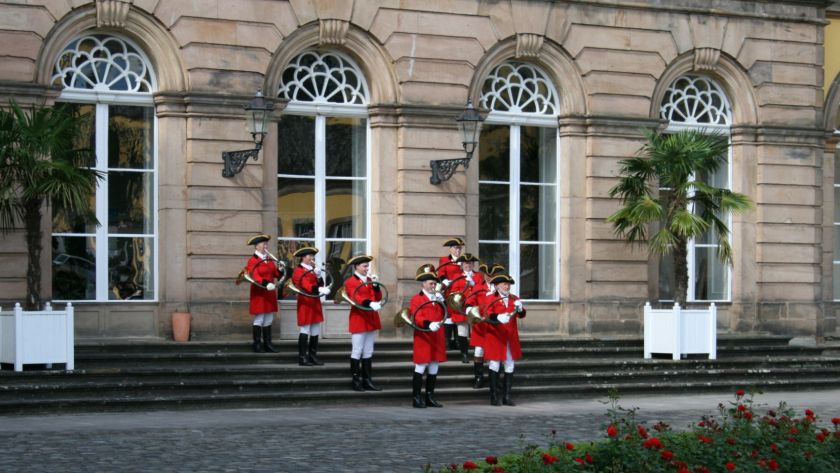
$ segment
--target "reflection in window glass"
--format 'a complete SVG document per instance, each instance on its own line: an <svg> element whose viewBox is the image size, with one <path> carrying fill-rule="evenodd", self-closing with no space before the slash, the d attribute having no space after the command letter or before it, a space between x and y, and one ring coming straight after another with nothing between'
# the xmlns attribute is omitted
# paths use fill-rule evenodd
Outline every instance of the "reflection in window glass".
<svg viewBox="0 0 840 473"><path fill-rule="evenodd" d="M315 216L315 179L286 178L278 177L278 196L277 200L278 216L278 236L286 238L314 238Z"/></svg>
<svg viewBox="0 0 840 473"><path fill-rule="evenodd" d="M153 147L154 109L150 107L115 105L110 105L109 110L108 141L108 168L152 169L153 165Z"/></svg>
<svg viewBox="0 0 840 473"><path fill-rule="evenodd" d="M153 264L151 248L151 239L145 238L118 238L108 238L109 272L109 299L116 300L154 299L154 290L152 274Z"/></svg>
<svg viewBox="0 0 840 473"><path fill-rule="evenodd" d="M516 282L520 297L526 299L548 299L553 298L555 283L555 245L551 244L540 245L528 244L522 244L520 254L520 267L519 278Z"/></svg>
<svg viewBox="0 0 840 473"><path fill-rule="evenodd" d="M495 264L500 264L504 266L507 272L509 271L510 265L509 244L481 243L479 245L479 252L481 261L490 265Z"/></svg>
<svg viewBox="0 0 840 473"><path fill-rule="evenodd" d="M52 276L53 298L60 300L96 300L96 270L95 237L79 237L53 236L52 241Z"/></svg>
<svg viewBox="0 0 840 473"><path fill-rule="evenodd" d="M702 247L698 245L695 249L695 289L694 287L695 300L725 300L728 296L728 270L727 266L720 263L717 246L707 247Z"/></svg>
<svg viewBox="0 0 840 473"><path fill-rule="evenodd" d="M479 181L500 181L505 182L509 181L510 139L510 127L505 125L496 125L484 124L481 129L481 135L479 143Z"/></svg>
<svg viewBox="0 0 840 473"><path fill-rule="evenodd" d="M480 240L508 240L509 234L510 205L509 190L509 185L487 184L479 184L479 236Z"/></svg>
<svg viewBox="0 0 840 473"><path fill-rule="evenodd" d="M339 236L346 238L363 238L365 231L365 182L356 180L346 180L326 179L326 231L328 237Z"/></svg>
<svg viewBox="0 0 840 473"><path fill-rule="evenodd" d="M110 233L151 234L153 230L152 211L154 207L152 187L153 174L146 172L110 171L108 177L108 205L109 209L108 228Z"/></svg>
<svg viewBox="0 0 840 473"><path fill-rule="evenodd" d="M287 115L278 123L278 174L315 176L315 117Z"/></svg>
<svg viewBox="0 0 840 473"><path fill-rule="evenodd" d="M338 177L364 177L366 161L366 120L359 118L337 117L326 117L326 175Z"/></svg>

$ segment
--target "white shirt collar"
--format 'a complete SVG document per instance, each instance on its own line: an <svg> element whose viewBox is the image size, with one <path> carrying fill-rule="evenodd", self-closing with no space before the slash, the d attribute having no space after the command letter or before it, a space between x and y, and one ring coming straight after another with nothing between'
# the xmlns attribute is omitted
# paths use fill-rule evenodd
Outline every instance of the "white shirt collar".
<svg viewBox="0 0 840 473"><path fill-rule="evenodd" d="M432 291L432 293L427 292L424 288L422 291L425 296L430 300L435 300L435 295Z"/></svg>
<svg viewBox="0 0 840 473"><path fill-rule="evenodd" d="M367 279L367 276L354 271L354 274L360 279L364 281Z"/></svg>
<svg viewBox="0 0 840 473"><path fill-rule="evenodd" d="M311 266L305 263L301 262L300 265L306 269L308 270L312 270L313 268L313 266Z"/></svg>
<svg viewBox="0 0 840 473"><path fill-rule="evenodd" d="M256 250L255 249L255 254L259 257L264 260L268 258L268 257L267 253L262 253Z"/></svg>

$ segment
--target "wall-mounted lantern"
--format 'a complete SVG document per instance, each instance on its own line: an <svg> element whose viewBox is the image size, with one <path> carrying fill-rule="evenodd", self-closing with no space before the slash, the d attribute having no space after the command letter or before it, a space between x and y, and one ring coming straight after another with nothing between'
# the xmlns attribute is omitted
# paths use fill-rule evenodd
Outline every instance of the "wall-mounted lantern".
<svg viewBox="0 0 840 473"><path fill-rule="evenodd" d="M231 151L224 151L222 155L224 163L224 168L222 173L223 177L229 178L233 177L243 169L247 160L252 157L256 162L264 138L267 133L271 116L275 109L275 104L265 99L261 91L259 89L249 104L244 107L246 112L249 128L255 145L254 149ZM282 111L286 107L287 101L283 100L279 100L277 110Z"/></svg>
<svg viewBox="0 0 840 473"><path fill-rule="evenodd" d="M474 108L471 100L469 100L464 111L456 120L463 137L463 147L466 152L466 157L461 159L435 160L430 161L432 173L430 180L431 183L436 185L451 178L455 171L458 165L463 165L466 170L478 144L482 125L486 117L486 113L479 111Z"/></svg>

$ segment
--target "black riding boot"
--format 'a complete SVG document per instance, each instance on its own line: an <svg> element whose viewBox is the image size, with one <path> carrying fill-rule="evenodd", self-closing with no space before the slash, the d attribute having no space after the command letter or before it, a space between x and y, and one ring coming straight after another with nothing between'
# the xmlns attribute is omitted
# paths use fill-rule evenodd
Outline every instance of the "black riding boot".
<svg viewBox="0 0 840 473"><path fill-rule="evenodd" d="M437 375L427 375L426 382L426 394L425 401L427 406L438 408L443 407L443 405L435 401L433 397L434 392L435 388L436 380Z"/></svg>
<svg viewBox="0 0 840 473"><path fill-rule="evenodd" d="M319 336L313 336L309 335L309 358L314 365L320 365L318 366L324 365L324 362L320 360L317 356L318 344L319 340Z"/></svg>
<svg viewBox="0 0 840 473"><path fill-rule="evenodd" d="M350 361L352 380L352 389L355 391L365 391L362 385L362 381L360 373L360 360L351 358Z"/></svg>
<svg viewBox="0 0 840 473"><path fill-rule="evenodd" d="M458 349L457 344L455 338L457 332L454 324L446 324L445 327L445 334L447 342L448 349Z"/></svg>
<svg viewBox="0 0 840 473"><path fill-rule="evenodd" d="M264 348L266 352L276 353L280 352L272 345L272 325L262 327L262 331Z"/></svg>
<svg viewBox="0 0 840 473"><path fill-rule="evenodd" d="M513 406L517 405L511 400L511 392L513 380L513 372L509 373L505 373L504 384L504 392L502 401L504 405Z"/></svg>
<svg viewBox="0 0 840 473"><path fill-rule="evenodd" d="M467 337L457 336L458 345L462 358L462 363L467 364L469 363L468 350L468 341Z"/></svg>
<svg viewBox="0 0 840 473"><path fill-rule="evenodd" d="M298 344L299 354L299 366L313 366L313 363L308 354L308 335L301 333L299 336Z"/></svg>
<svg viewBox="0 0 840 473"><path fill-rule="evenodd" d="M483 363L483 359L477 359L474 363L474 371L475 381L473 389L480 389L484 387L486 380L483 374L484 365Z"/></svg>
<svg viewBox="0 0 840 473"><path fill-rule="evenodd" d="M423 382L423 375L415 371L413 374L412 385L413 400L413 404L412 404L414 408L425 408L426 405L421 395L421 391Z"/></svg>
<svg viewBox="0 0 840 473"><path fill-rule="evenodd" d="M253 325L252 327L253 339L253 343L252 348L255 353L263 353L262 338L262 326Z"/></svg>
<svg viewBox="0 0 840 473"><path fill-rule="evenodd" d="M364 390L375 391L382 391L382 389L374 384L372 380L372 358L362 359L362 386Z"/></svg>
<svg viewBox="0 0 840 473"><path fill-rule="evenodd" d="M490 401L491 405L495 406L499 406L500 404L498 388L499 388L499 374L497 371L489 370L489 378L490 384L489 388L490 392Z"/></svg>

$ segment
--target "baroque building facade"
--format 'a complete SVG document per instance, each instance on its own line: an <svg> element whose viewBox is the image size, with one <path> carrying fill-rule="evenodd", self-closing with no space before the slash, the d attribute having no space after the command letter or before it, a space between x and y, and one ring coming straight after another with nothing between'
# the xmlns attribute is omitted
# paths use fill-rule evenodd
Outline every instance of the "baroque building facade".
<svg viewBox="0 0 840 473"><path fill-rule="evenodd" d="M840 245L834 235L840 220L834 202L840 186L834 159L839 69L830 58L836 36L832 2L813 0L766 1L628 0L247 0L182 2L174 0L63 0L0 4L0 100L31 104L69 103L87 116L88 146L96 151L95 167L106 175L91 204L101 225L88 225L45 211L44 291L50 300L75 302L77 338L168 337L171 312L190 311L196 338L245 337L248 329L247 289L233 282L251 250L244 244L252 234L271 233L277 256L288 258L302 243L318 245L320 262L335 263L359 252L373 254L376 271L389 290L391 302L382 313L385 336L408 336L390 320L416 290L415 269L445 253L441 245L449 236L465 237L468 252L507 267L528 307L524 333L592 337L641 335L643 303L672 299L670 264L618 239L605 220L620 204L609 196L622 159L633 156L643 143L643 128L713 130L730 136L728 164L706 180L752 197L754 209L730 218L733 265L721 265L711 237L691 242L689 299L698 304L717 303L720 333L774 333L817 338L839 333L834 299L840 299ZM273 100L289 100L284 111L276 113L258 158L233 177L222 177L222 152L252 147L242 108L258 89ZM469 100L489 112L472 165L439 184L430 183L430 161L465 156L454 119ZM26 250L22 234L13 232L0 242L0 299L7 302L24 298ZM326 304L325 337L347 337L346 305ZM292 301L281 303L280 333L295 337Z"/></svg>

